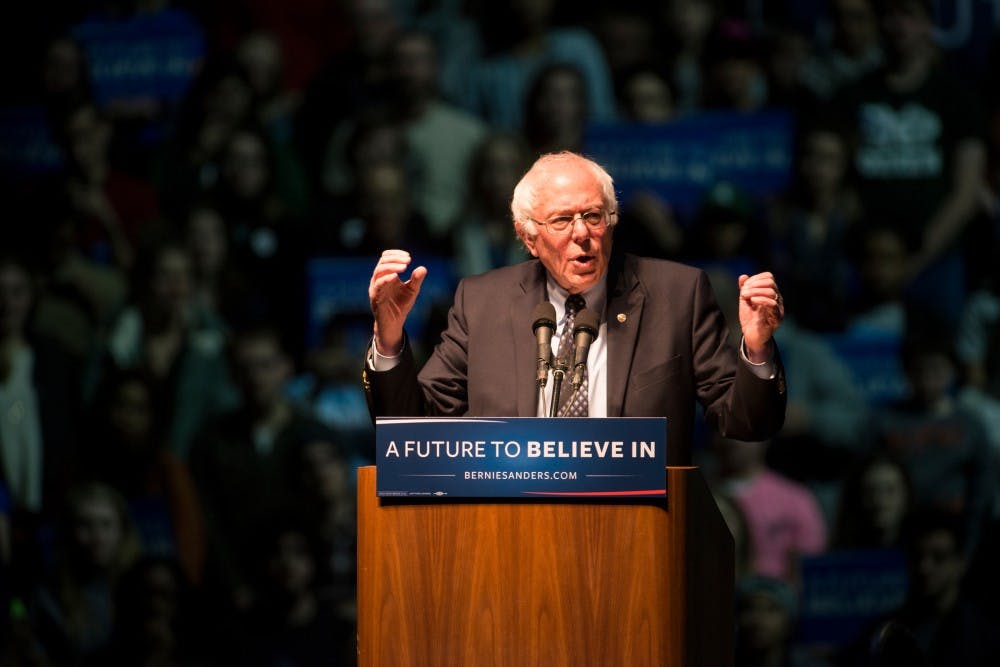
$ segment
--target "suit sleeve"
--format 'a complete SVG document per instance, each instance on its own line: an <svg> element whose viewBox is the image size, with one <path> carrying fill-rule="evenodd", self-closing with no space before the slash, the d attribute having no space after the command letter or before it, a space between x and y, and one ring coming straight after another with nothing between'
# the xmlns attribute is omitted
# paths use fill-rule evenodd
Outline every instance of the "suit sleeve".
<svg viewBox="0 0 1000 667"><path fill-rule="evenodd" d="M369 368L366 360L362 373L362 380L370 415L373 421L376 417L401 416L422 416L426 414L422 393L418 384L416 368L411 345L407 338L404 343L399 363L389 371L376 371Z"/></svg>
<svg viewBox="0 0 1000 667"><path fill-rule="evenodd" d="M366 363L363 373L363 383L371 417L388 416L464 415L468 407L468 344L469 336L465 314L465 281L461 281L457 289L454 303L449 311L447 327L429 359L418 374L411 344L406 340L398 365L391 370L382 372L372 370Z"/></svg>
<svg viewBox="0 0 1000 667"><path fill-rule="evenodd" d="M773 436L783 425L787 399L784 370L779 352L774 341L774 378L764 379L755 374L749 364L739 358L735 349L728 341L725 317L720 309L706 274L701 272L697 281L692 332L694 351L693 361L697 394L710 424L724 437L754 441L765 440Z"/></svg>

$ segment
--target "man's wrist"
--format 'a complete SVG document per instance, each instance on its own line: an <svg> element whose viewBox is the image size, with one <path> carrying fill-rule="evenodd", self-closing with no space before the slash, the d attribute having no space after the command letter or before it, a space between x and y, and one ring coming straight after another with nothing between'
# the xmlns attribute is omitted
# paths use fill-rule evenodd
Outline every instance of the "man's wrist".
<svg viewBox="0 0 1000 667"><path fill-rule="evenodd" d="M388 355L380 352L374 335L370 345L370 351L368 355L367 364L370 370L377 371L387 371L399 365L405 343L405 337L400 346L400 350L394 355Z"/></svg>

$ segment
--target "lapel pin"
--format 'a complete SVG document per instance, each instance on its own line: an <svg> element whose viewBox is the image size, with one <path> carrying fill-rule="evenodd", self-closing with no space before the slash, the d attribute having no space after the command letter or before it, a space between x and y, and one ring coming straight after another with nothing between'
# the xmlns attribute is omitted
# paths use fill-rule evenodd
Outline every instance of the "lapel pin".
<svg viewBox="0 0 1000 667"><path fill-rule="evenodd" d="M617 321L620 323L625 323L627 319L627 315L624 313L618 313L616 317Z"/></svg>

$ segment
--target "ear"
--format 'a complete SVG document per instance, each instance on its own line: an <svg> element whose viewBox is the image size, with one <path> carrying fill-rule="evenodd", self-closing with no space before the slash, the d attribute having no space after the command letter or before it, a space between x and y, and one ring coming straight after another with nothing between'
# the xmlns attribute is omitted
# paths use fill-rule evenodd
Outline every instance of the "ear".
<svg viewBox="0 0 1000 667"><path fill-rule="evenodd" d="M527 234L519 230L518 235L525 247L532 256L537 258L538 255L535 243L535 239Z"/></svg>

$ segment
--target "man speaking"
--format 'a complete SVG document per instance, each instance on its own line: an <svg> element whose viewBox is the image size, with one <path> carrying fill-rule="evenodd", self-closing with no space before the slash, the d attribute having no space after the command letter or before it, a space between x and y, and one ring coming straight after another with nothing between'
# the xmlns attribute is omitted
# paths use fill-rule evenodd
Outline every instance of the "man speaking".
<svg viewBox="0 0 1000 667"><path fill-rule="evenodd" d="M695 399L702 404L707 418L724 437L761 441L773 435L783 423L786 402L784 374L773 336L785 312L778 286L770 273L739 277L739 314L743 337L739 351L728 344L726 323L704 272L686 265L611 252L618 207L611 177L597 163L565 151L540 157L515 188L511 205L515 231L535 259L464 279L458 286L442 339L418 375L403 326L428 270L418 265L405 281L399 275L409 269L412 257L404 249L385 250L375 268L369 286L375 333L365 366L365 387L373 415L667 417L668 465L690 465Z"/></svg>

